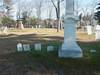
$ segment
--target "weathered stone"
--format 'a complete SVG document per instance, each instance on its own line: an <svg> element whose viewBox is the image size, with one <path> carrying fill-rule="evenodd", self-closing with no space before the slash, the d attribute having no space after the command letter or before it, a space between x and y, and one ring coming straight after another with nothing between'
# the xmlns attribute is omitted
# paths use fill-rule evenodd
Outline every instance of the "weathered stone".
<svg viewBox="0 0 100 75"><path fill-rule="evenodd" d="M48 51L53 51L54 49L54 47L52 46L47 46L47 51L50 52Z"/></svg>
<svg viewBox="0 0 100 75"><path fill-rule="evenodd" d="M31 49L30 48L30 44L23 44L23 50L26 51L30 51Z"/></svg>
<svg viewBox="0 0 100 75"><path fill-rule="evenodd" d="M92 35L92 26L88 25L87 27L87 31L88 35Z"/></svg>
<svg viewBox="0 0 100 75"><path fill-rule="evenodd" d="M76 16L74 16L74 7L73 3L74 5L74 0L66 0L66 11L64 21L64 43L63 43L61 48L58 53L59 57L65 57L74 58L78 58L82 57L82 51L80 47L78 45L76 41L76 34L75 36L76 32L75 34L76 30L76 26L75 26L78 20L78 17Z"/></svg>
<svg viewBox="0 0 100 75"><path fill-rule="evenodd" d="M95 40L100 40L100 25L97 25L96 27L95 36Z"/></svg>
<svg viewBox="0 0 100 75"><path fill-rule="evenodd" d="M95 53L97 51L95 50L90 50L91 53Z"/></svg>
<svg viewBox="0 0 100 75"><path fill-rule="evenodd" d="M17 46L17 51L19 52L23 51L23 48L22 43L18 43Z"/></svg>
<svg viewBox="0 0 100 75"><path fill-rule="evenodd" d="M41 43L36 43L35 46L35 50L37 50L41 51Z"/></svg>

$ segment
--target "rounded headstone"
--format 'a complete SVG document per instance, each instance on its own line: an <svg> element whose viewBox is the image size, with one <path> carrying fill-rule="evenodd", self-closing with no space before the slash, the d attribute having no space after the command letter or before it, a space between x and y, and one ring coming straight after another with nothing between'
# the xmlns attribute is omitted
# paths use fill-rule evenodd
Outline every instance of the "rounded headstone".
<svg viewBox="0 0 100 75"><path fill-rule="evenodd" d="M17 50L18 52L23 51L23 48L22 43L18 43L17 46Z"/></svg>

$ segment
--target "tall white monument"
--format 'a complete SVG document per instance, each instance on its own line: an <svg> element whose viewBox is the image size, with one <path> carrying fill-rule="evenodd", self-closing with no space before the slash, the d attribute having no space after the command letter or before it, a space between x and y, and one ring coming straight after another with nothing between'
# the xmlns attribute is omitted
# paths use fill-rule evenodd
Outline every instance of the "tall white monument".
<svg viewBox="0 0 100 75"><path fill-rule="evenodd" d="M75 26L76 28L75 24L76 25L78 20L78 16L75 16L74 13L74 0L66 0L66 10L64 20L64 41L61 48L58 53L59 57L65 57L74 58L78 58L82 57L83 53L82 55L82 50L81 49L78 45L76 41L76 32L75 34L76 30Z"/></svg>

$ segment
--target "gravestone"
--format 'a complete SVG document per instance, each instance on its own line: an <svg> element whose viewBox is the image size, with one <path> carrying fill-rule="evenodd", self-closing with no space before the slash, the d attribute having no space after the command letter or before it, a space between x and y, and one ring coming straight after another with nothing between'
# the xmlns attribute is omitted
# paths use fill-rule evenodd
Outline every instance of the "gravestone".
<svg viewBox="0 0 100 75"><path fill-rule="evenodd" d="M22 30L24 29L24 25L23 25L22 21L18 21L18 28Z"/></svg>
<svg viewBox="0 0 100 75"><path fill-rule="evenodd" d="M87 27L87 31L88 35L92 35L92 26L88 25Z"/></svg>
<svg viewBox="0 0 100 75"><path fill-rule="evenodd" d="M95 40L100 40L100 25L97 25L95 31L96 29L95 34Z"/></svg>
<svg viewBox="0 0 100 75"><path fill-rule="evenodd" d="M41 51L41 43L36 43L35 46L35 50L38 51L38 50Z"/></svg>
<svg viewBox="0 0 100 75"><path fill-rule="evenodd" d="M8 30L7 26L3 26L2 28L1 26L1 30L0 28L1 33L6 34L8 34Z"/></svg>
<svg viewBox="0 0 100 75"><path fill-rule="evenodd" d="M17 51L19 52L23 51L23 47L22 43L18 43L17 46Z"/></svg>
<svg viewBox="0 0 100 75"><path fill-rule="evenodd" d="M80 47L78 45L76 41L76 32L75 34L76 30L76 26L75 25L77 24L78 18L77 16L74 16L74 0L66 0L66 6L64 20L64 41L61 48L58 52L59 57L63 57L67 58L65 57L72 58L78 58L82 57L82 51Z"/></svg>
<svg viewBox="0 0 100 75"><path fill-rule="evenodd" d="M0 29L0 35L2 32L0 27Z"/></svg>
<svg viewBox="0 0 100 75"><path fill-rule="evenodd" d="M38 28L38 26L36 24L36 28Z"/></svg>
<svg viewBox="0 0 100 75"><path fill-rule="evenodd" d="M55 50L54 49L54 47L52 46L47 46L47 52Z"/></svg>
<svg viewBox="0 0 100 75"><path fill-rule="evenodd" d="M92 50L94 49L90 50L91 53L96 53L96 50Z"/></svg>
<svg viewBox="0 0 100 75"><path fill-rule="evenodd" d="M34 27L32 25L32 29L34 29Z"/></svg>
<svg viewBox="0 0 100 75"><path fill-rule="evenodd" d="M30 44L23 44L23 50L26 51L30 51L31 49L30 48Z"/></svg>

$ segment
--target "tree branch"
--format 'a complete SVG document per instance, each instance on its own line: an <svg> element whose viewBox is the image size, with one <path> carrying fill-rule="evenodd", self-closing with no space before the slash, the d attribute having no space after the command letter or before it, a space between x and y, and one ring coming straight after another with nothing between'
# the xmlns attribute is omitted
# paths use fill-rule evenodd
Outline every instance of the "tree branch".
<svg viewBox="0 0 100 75"><path fill-rule="evenodd" d="M57 7L54 2L55 1L51 0L52 3L55 8L57 9Z"/></svg>

